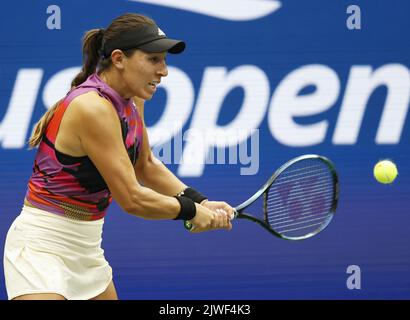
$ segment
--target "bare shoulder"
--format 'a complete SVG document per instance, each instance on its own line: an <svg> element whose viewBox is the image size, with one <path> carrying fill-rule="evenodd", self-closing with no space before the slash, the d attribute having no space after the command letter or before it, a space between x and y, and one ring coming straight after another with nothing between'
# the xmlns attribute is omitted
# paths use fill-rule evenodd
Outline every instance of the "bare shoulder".
<svg viewBox="0 0 410 320"><path fill-rule="evenodd" d="M70 105L70 106L74 119L76 135L81 142L82 147L85 152L88 152L86 146L87 141L91 141L96 144L98 140L103 144L109 141L117 140L122 143L121 126L119 118L114 106L107 100L98 95L96 92L89 92L74 98Z"/></svg>
<svg viewBox="0 0 410 320"><path fill-rule="evenodd" d="M70 104L70 108L76 113L80 120L84 121L88 121L91 119L102 118L104 119L113 117L117 117L115 109L111 103L106 99L102 97L95 91L91 91L84 94L80 95L73 99Z"/></svg>
<svg viewBox="0 0 410 320"><path fill-rule="evenodd" d="M64 113L55 142L56 148L60 151L69 155L76 156L82 156L86 154L84 147L84 142L88 139L93 139L95 140L101 136L101 132L107 133L107 135L114 137L120 130L120 124L114 106L107 100L103 98L95 91L91 91L78 96L72 100L69 107Z"/></svg>

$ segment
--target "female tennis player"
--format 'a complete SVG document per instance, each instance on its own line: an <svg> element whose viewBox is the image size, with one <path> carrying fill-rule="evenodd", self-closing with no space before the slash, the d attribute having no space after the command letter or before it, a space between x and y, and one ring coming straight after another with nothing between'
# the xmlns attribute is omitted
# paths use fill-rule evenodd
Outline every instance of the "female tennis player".
<svg viewBox="0 0 410 320"><path fill-rule="evenodd" d="M217 229L231 229L230 217L234 211L227 203L208 201L206 197L183 183L159 161L151 153L143 116L144 112L144 100L151 99L162 77L167 76L166 53L181 53L185 47L185 42L167 38L152 19L137 14L125 14L115 19L106 30L96 29L86 32L83 41L83 67L72 83L72 90L40 118L29 141L30 146L38 148L22 211L12 224L7 235L4 256L4 269L8 299L118 299L112 278L112 270L105 258L101 245L103 221L108 207L113 197L125 212L147 219L164 219L187 220L195 225L195 232Z"/></svg>

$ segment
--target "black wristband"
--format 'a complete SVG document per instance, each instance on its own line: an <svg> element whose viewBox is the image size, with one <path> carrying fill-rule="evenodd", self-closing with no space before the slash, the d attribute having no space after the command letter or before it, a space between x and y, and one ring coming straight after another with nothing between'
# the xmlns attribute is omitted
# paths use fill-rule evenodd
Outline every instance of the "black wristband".
<svg viewBox="0 0 410 320"><path fill-rule="evenodd" d="M179 196L183 196L188 198L197 203L200 203L208 198L199 192L192 188L189 187L185 189L179 194Z"/></svg>
<svg viewBox="0 0 410 320"><path fill-rule="evenodd" d="M180 211L178 215L174 220L183 220L187 221L190 220L194 218L196 214L196 207L194 202L190 199L186 197L180 196L174 196L179 202L181 207Z"/></svg>

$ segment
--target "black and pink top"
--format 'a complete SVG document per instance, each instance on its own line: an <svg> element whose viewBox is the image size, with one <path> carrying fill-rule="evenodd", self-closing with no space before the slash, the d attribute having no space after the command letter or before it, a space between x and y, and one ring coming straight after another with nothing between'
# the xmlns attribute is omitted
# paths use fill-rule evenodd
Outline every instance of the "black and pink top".
<svg viewBox="0 0 410 320"><path fill-rule="evenodd" d="M78 220L97 220L104 217L107 209L112 200L111 194L103 178L88 156L76 157L61 153L55 147L55 141L63 115L73 98L90 91L94 91L111 102L117 112L121 124L123 141L131 162L135 165L142 144L143 134L143 124L140 116L132 99L127 100L123 98L103 81L95 72L83 83L70 91L67 95L59 104L44 133L34 161L33 172L29 182L25 200L25 204L53 213Z"/></svg>

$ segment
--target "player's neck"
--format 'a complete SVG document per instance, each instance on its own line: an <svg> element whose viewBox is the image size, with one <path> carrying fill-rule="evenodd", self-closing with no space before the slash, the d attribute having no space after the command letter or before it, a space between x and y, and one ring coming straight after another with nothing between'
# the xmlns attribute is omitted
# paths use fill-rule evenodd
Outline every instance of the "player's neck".
<svg viewBox="0 0 410 320"><path fill-rule="evenodd" d="M99 74L99 77L113 89L123 98L126 99L130 99L133 95L130 91L128 87L124 84L120 75L116 70L110 69L111 70L104 71Z"/></svg>

